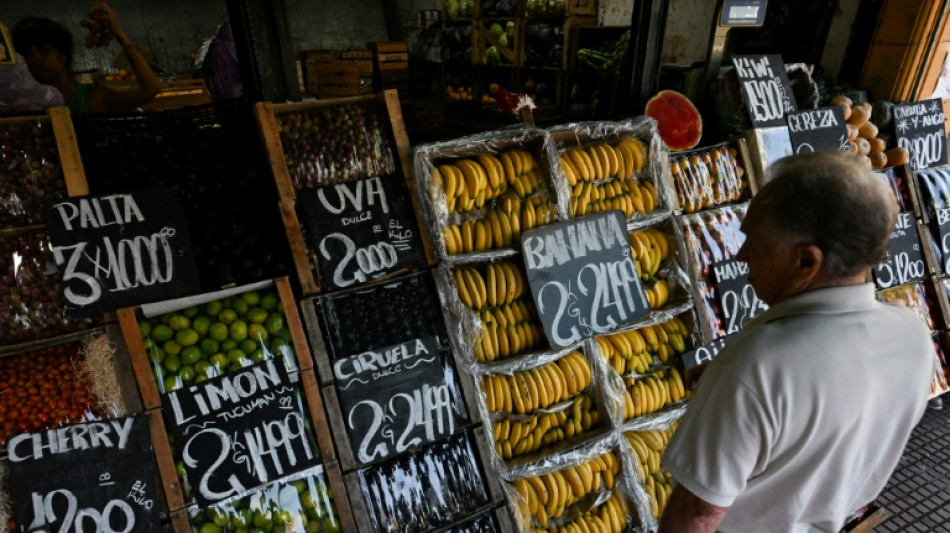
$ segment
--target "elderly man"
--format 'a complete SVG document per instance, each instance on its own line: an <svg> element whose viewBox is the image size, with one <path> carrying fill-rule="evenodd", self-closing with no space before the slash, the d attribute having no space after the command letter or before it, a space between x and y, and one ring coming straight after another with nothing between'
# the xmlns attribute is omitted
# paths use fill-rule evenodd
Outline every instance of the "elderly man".
<svg viewBox="0 0 950 533"><path fill-rule="evenodd" d="M741 227L747 238L737 257L748 264L750 283L770 309L745 325L744 331L709 365L690 401L688 411L665 452L663 463L678 483L663 516L660 532L839 532L849 513L872 501L885 486L912 431L925 409L936 356L927 328L910 310L877 302L872 284L866 282L869 269L882 260L899 208L884 182L863 167L856 157L834 151L787 157L772 167L772 178L753 200Z"/></svg>

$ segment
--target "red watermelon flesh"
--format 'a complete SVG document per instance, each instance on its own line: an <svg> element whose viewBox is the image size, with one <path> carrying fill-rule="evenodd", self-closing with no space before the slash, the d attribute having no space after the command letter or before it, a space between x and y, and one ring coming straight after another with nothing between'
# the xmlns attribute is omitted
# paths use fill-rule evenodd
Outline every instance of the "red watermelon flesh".
<svg viewBox="0 0 950 533"><path fill-rule="evenodd" d="M699 143L702 136L702 119L699 112L686 96L675 91L669 90L662 90L649 101L646 106L645 114L655 119L658 124L658 131L661 138L670 149L675 151L691 149Z"/></svg>

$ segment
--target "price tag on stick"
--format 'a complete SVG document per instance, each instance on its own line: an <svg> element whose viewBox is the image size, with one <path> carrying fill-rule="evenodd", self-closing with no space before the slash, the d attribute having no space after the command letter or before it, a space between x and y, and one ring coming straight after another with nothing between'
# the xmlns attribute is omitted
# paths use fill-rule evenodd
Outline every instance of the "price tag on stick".
<svg viewBox="0 0 950 533"><path fill-rule="evenodd" d="M905 148L909 151L910 158L908 164L912 170L919 170L946 165L948 162L944 112L941 99L932 99L913 103L899 104L895 105L893 111L894 115L893 119L898 146Z"/></svg>
<svg viewBox="0 0 950 533"><path fill-rule="evenodd" d="M720 308L723 314L725 334L730 335L739 331L745 322L759 315L768 309L768 305L758 298L748 278L748 267L746 263L734 260L729 260L714 264L713 269Z"/></svg>
<svg viewBox="0 0 950 533"><path fill-rule="evenodd" d="M927 274L927 269L921 248L921 243L918 226L913 212L903 212L898 215L897 222L889 240L886 258L873 271L876 286L880 289L884 289L911 282L923 280Z"/></svg>

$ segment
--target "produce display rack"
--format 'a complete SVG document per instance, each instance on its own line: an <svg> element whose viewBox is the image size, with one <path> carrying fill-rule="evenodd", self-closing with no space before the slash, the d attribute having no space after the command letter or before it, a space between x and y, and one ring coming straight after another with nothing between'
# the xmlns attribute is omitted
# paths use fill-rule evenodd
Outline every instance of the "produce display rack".
<svg viewBox="0 0 950 533"><path fill-rule="evenodd" d="M407 136L397 93L391 89L378 94L308 102L277 104L262 102L255 105L255 111L280 199L280 210L302 293L307 296L319 293L326 289L318 284L315 268L310 259L310 245L306 239L298 212L297 197L287 165L287 161L281 143L276 116L285 113L318 109L350 104L377 102L386 108L390 129L382 134L392 136L398 162L397 170L401 172L410 191L414 188L409 141ZM423 244L429 264L433 261L432 245L423 237ZM417 214L421 211L414 205Z"/></svg>

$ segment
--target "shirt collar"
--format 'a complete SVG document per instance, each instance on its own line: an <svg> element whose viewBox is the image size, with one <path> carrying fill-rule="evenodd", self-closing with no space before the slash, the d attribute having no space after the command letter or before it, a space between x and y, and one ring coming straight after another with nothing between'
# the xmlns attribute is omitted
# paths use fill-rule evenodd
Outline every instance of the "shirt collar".
<svg viewBox="0 0 950 533"><path fill-rule="evenodd" d="M871 309L881 305L875 298L875 288L873 283L862 283L864 284L822 288L805 292L789 298L769 308L766 312L747 323L743 329L747 330L756 327L791 316L810 314L837 314Z"/></svg>

